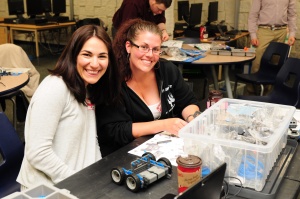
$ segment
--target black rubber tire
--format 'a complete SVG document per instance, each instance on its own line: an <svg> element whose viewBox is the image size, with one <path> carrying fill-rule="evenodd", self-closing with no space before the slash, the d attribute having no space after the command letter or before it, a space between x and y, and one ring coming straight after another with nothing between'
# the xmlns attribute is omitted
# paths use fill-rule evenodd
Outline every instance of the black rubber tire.
<svg viewBox="0 0 300 199"><path fill-rule="evenodd" d="M167 166L168 168L168 174L172 174L172 165L170 161L168 161L170 160L164 157L160 158L159 158L157 162L159 162Z"/></svg>
<svg viewBox="0 0 300 199"><path fill-rule="evenodd" d="M151 153L150 152L146 152L141 156L143 157L147 155L150 155L150 159L154 161L156 161L156 157Z"/></svg>
<svg viewBox="0 0 300 199"><path fill-rule="evenodd" d="M125 173L123 169L121 168L123 167L117 167L112 169L111 170L111 177L114 183L119 185L123 184L125 177Z"/></svg>
<svg viewBox="0 0 300 199"><path fill-rule="evenodd" d="M137 175L135 174L130 175L126 176L126 184L127 188L133 192L136 192L140 190L141 188L141 182Z"/></svg>

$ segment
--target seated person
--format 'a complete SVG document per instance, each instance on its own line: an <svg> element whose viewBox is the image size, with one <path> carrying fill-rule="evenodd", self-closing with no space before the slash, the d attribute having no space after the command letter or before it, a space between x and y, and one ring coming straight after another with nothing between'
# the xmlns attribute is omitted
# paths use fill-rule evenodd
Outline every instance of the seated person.
<svg viewBox="0 0 300 199"><path fill-rule="evenodd" d="M154 23L141 20L142 19L132 19L123 24L118 31L113 42L113 47L121 73L123 82L121 90L122 102L122 106L110 106L102 105L96 107L97 130L101 153L103 157L109 154L134 140L142 136L155 134L159 132L164 131L177 135L179 130L200 113L199 110L199 103L191 89L185 81L176 65L169 61L160 59L161 46L162 42L162 33Z"/></svg>
<svg viewBox="0 0 300 199"><path fill-rule="evenodd" d="M33 187L39 184L55 184L101 159L101 155L97 139L95 112L95 104L117 102L120 91L120 81L110 38L102 27L94 25L87 25L81 27L74 32L53 70L49 70L50 74L41 83L34 94L32 98L29 106L25 124L25 151L22 165L17 180L21 185L21 190Z"/></svg>
<svg viewBox="0 0 300 199"><path fill-rule="evenodd" d="M29 80L28 84L21 88L27 99L30 101L33 95L39 84L40 79L40 75L39 73L33 65L27 55L25 51L19 46L14 44L8 43L4 44L0 44L0 67L9 68L28 68L29 70L28 72L30 76L30 80Z"/></svg>

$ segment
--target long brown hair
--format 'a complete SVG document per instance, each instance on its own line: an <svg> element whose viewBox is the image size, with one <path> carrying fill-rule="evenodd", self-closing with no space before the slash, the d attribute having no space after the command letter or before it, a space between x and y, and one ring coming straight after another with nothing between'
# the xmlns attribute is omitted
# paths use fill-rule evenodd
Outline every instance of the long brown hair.
<svg viewBox="0 0 300 199"><path fill-rule="evenodd" d="M50 74L59 76L63 76L62 77L68 88L75 97L77 101L84 104L86 95L88 89L89 97L90 101L95 104L115 102L119 100L120 86L120 74L116 64L115 57L112 48L112 43L110 38L103 28L99 26L95 25L86 25L77 29L73 34L57 62L55 67L53 70L49 70ZM87 91L84 82L78 73L76 68L77 62L77 57L86 41L92 37L96 37L104 42L108 50L109 62L107 70L97 83L87 86Z"/></svg>
<svg viewBox="0 0 300 199"><path fill-rule="evenodd" d="M139 19L131 19L122 24L120 28L118 30L116 34L116 36L113 42L113 48L122 77L122 79L126 81L130 79L131 79L132 75L131 69L130 68L128 59L129 54L127 53L125 45L127 40L128 41L134 41L138 35L142 32L150 32L159 35L162 39L162 33L161 31L156 24L152 23L153 22L146 21Z"/></svg>

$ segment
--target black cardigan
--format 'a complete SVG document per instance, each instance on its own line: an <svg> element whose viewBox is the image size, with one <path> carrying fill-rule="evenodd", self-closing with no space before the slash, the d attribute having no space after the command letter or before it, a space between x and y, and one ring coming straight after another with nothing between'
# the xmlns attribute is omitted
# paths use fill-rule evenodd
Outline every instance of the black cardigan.
<svg viewBox="0 0 300 199"><path fill-rule="evenodd" d="M96 115L98 139L102 156L103 157L122 147L135 139L132 134L132 123L137 122L146 122L154 120L152 113L146 104L140 99L138 95L127 86L126 82L122 82L122 94L123 106L110 106L100 105L96 107ZM176 65L166 60L160 60L160 68L155 69L157 84L161 98L162 111L160 119L176 117L182 118L181 114L183 109L189 105L193 104L200 107L198 102L194 94L184 80Z"/></svg>

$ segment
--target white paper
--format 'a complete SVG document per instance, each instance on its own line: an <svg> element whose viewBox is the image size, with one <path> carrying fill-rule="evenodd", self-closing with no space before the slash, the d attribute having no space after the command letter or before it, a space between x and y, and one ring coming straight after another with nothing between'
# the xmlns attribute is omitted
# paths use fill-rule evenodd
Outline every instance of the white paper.
<svg viewBox="0 0 300 199"><path fill-rule="evenodd" d="M177 166L176 160L179 155L184 155L183 148L183 140L182 138L167 136L169 135L157 134L152 138L135 148L129 151L128 153L139 156L141 157L145 152L149 152L153 154L157 160L162 157L169 159L169 160L173 166ZM162 141L167 141L169 142L162 143L158 143Z"/></svg>

